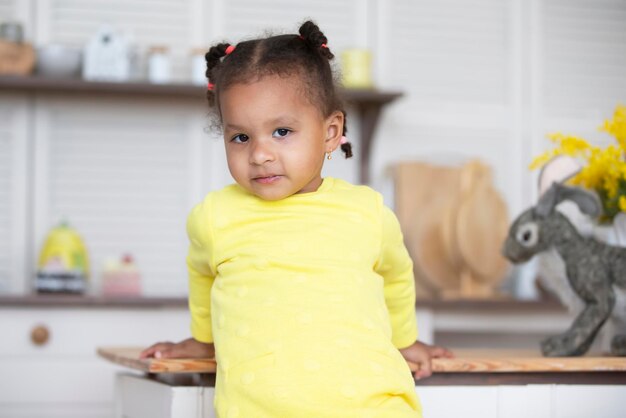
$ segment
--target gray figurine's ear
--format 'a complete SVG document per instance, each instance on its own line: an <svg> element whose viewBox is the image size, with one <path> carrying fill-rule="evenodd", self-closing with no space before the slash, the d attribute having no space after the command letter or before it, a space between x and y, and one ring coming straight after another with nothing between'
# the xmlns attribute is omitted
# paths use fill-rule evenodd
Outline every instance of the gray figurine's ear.
<svg viewBox="0 0 626 418"><path fill-rule="evenodd" d="M599 217L602 213L603 209L599 198L594 192L576 187L571 187L560 185L559 184L561 200L570 200L577 204L581 211L582 212L594 218Z"/></svg>
<svg viewBox="0 0 626 418"><path fill-rule="evenodd" d="M559 184L554 181L550 187L540 198L535 208L534 212L540 217L544 218L551 214L555 207L558 202L558 198L559 190L558 188Z"/></svg>
<svg viewBox="0 0 626 418"><path fill-rule="evenodd" d="M535 208L535 213L542 217L547 217L562 200L570 200L577 204L582 212L594 218L598 217L602 212L602 206L597 196L591 192L580 188L567 186L557 183L553 183L551 187L546 191L539 201Z"/></svg>

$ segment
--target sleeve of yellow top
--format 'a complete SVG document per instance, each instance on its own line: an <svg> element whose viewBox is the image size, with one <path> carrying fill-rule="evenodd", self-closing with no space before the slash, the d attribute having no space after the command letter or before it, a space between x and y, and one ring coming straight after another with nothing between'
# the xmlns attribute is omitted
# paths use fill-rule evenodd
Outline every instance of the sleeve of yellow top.
<svg viewBox="0 0 626 418"><path fill-rule="evenodd" d="M392 331L392 343L398 348L404 348L414 343L417 339L417 326L415 312L415 287L412 261L404 244L402 234L399 223L394 213L384 205L382 211L382 239L380 256L374 269L384 278L384 295L390 319Z"/></svg>
<svg viewBox="0 0 626 418"><path fill-rule="evenodd" d="M204 202L194 207L187 221L187 232L190 241L187 260L189 283L189 306L191 317L191 332L194 339L207 343L213 342L211 319L211 290L215 277L212 260L213 241L210 223L210 199L206 198Z"/></svg>

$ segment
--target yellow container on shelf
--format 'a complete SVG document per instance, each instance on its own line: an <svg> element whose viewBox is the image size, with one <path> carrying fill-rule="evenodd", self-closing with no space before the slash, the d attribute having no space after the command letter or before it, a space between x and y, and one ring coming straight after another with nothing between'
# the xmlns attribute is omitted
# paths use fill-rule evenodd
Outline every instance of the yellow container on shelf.
<svg viewBox="0 0 626 418"><path fill-rule="evenodd" d="M371 65L371 54L369 50L365 49L355 49L357 48L344 50L341 54L342 83L345 88L352 88L356 89L363 88L373 88Z"/></svg>
<svg viewBox="0 0 626 418"><path fill-rule="evenodd" d="M78 233L66 223L62 223L50 231L43 246L39 257L36 284L36 291L44 293L82 293L86 292L89 275L89 263L87 250L82 239Z"/></svg>

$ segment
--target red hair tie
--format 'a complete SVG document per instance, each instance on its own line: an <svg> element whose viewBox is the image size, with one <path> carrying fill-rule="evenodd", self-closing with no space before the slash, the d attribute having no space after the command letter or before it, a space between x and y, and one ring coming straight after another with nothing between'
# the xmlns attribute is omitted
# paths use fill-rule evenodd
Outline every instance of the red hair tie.
<svg viewBox="0 0 626 418"><path fill-rule="evenodd" d="M213 91L215 87L215 85L214 84L209 82L207 86L207 88L209 91Z"/></svg>
<svg viewBox="0 0 626 418"><path fill-rule="evenodd" d="M325 48L329 49L328 48L327 44L323 43L325 44L321 44L321 47ZM298 36L301 40L305 40L303 36L299 35Z"/></svg>
<svg viewBox="0 0 626 418"><path fill-rule="evenodd" d="M231 45L230 45L226 48L225 53L226 55L230 55L235 49L235 46Z"/></svg>

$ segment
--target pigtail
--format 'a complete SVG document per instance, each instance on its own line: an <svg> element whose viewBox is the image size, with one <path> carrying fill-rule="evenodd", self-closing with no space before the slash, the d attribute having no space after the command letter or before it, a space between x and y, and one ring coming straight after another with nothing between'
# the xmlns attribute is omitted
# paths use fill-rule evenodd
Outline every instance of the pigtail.
<svg viewBox="0 0 626 418"><path fill-rule="evenodd" d="M229 54L231 45L227 43L221 43L212 47L211 47L205 56L207 67L205 74L208 80L207 97L210 106L213 107L215 103L215 97L214 70L221 62L223 57Z"/></svg>
<svg viewBox="0 0 626 418"><path fill-rule="evenodd" d="M341 149L344 154L346 159L353 157L352 146L350 142L345 142L340 145ZM346 119L347 117L346 112L342 110L342 112L344 116L344 121L343 130L342 134L344 138L346 138L347 130L347 123Z"/></svg>
<svg viewBox="0 0 626 418"><path fill-rule="evenodd" d="M299 29L300 37L309 48L319 53L320 55L328 60L332 60L334 56L327 45L328 39L315 23L311 21L305 21ZM343 138L340 147L346 158L351 158L353 155L351 143L345 140L347 130L345 118L346 118L346 112L342 110L344 117L344 126L342 134ZM331 102L334 103L334 108L343 108L341 101L334 92L331 96ZM326 63L323 67L328 68L328 76L326 79L332 86L332 76L329 68ZM325 71L319 72L323 75ZM325 79L324 75L320 78Z"/></svg>
<svg viewBox="0 0 626 418"><path fill-rule="evenodd" d="M302 24L299 30L300 35L306 44L318 51L323 56L329 60L333 60L334 56L328 47L327 44L328 41L326 37L316 24L311 21L307 21Z"/></svg>
<svg viewBox="0 0 626 418"><path fill-rule="evenodd" d="M353 156L351 143L349 142L345 142L347 143L341 144L341 150L344 152L345 156L346 159L350 158Z"/></svg>

